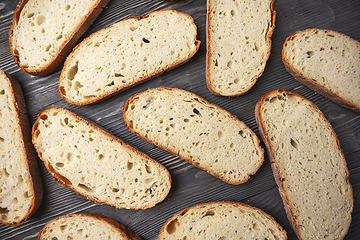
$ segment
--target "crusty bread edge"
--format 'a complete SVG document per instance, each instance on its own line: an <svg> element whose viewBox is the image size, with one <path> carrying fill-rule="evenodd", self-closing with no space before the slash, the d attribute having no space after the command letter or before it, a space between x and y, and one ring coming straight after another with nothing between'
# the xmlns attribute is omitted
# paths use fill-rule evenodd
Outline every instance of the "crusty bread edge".
<svg viewBox="0 0 360 240"><path fill-rule="evenodd" d="M42 235L45 230L51 226L49 225L54 222L61 221L61 220L78 216L90 218L101 221L105 222L113 227L127 240L142 240L142 238L123 225L112 219L99 214L85 213L74 213L72 214L64 215L55 219L48 223L43 227L39 233L39 235L38 240L42 240L44 239Z"/></svg>
<svg viewBox="0 0 360 240"><path fill-rule="evenodd" d="M137 135L149 142L160 147L173 154L183 159L197 167L208 172L210 174L218 178L227 183L236 185L241 184L245 182L249 179L251 175L254 175L263 163L264 159L264 149L260 145L260 140L252 130L244 123L237 118L237 117L226 110L215 104L210 103L204 99L197 95L188 91L181 89L177 88L161 87L157 88L157 90L178 90L190 95L197 99L204 104L216 108L214 109L219 109L230 116L232 119L236 120L242 124L246 129L248 129L254 142L258 146L257 148L262 156L262 158L259 163L254 172L250 173L245 177L243 181L231 181L224 178L219 175L213 171L209 169L199 166L199 164L195 162L190 159L183 156L176 151L173 151L165 146L157 142L151 140L142 135L136 131L131 126L130 122L127 118L126 110L128 110L129 106L132 102L132 101L136 99L138 95L155 90L153 89L149 89L141 93L138 93L128 99L123 108L123 114L125 126L132 132Z"/></svg>
<svg viewBox="0 0 360 240"><path fill-rule="evenodd" d="M177 213L167 220L160 230L159 236L159 240L165 239L163 235L166 230L166 228L169 224L180 216L184 215L185 213L194 208L208 207L212 206L216 207L220 205L224 205L227 204L235 206L241 208L246 208L251 209L256 211L260 214L264 216L275 224L281 232L285 235L285 239L287 239L287 233L275 219L270 215L266 213L260 209L240 202L223 201L219 202L212 202L199 204L195 206L188 208L183 209Z"/></svg>
<svg viewBox="0 0 360 240"><path fill-rule="evenodd" d="M260 113L262 105L267 98L274 96L278 93L284 93L288 95L293 95L302 99L306 101L319 113L320 117L324 119L328 126L332 131L333 134L336 139L338 148L340 149L341 153L346 169L346 179L347 183L350 187L351 195L353 195L353 191L349 179L349 171L346 165L346 161L338 139L336 134L331 125L325 117L321 111L315 104L298 94L294 92L288 91L281 88L269 92L263 95L257 103L255 107L255 117L259 130L261 136L266 146L273 174L278 187L281 198L282 198L287 217L292 227L300 240L305 240L301 235L299 226L294 216L294 212L292 211L291 204L285 189L282 181L282 177L279 168L278 161L276 158L275 151L272 147L268 132L264 128L263 123L263 119ZM344 238L348 231L341 237ZM347 229L348 229L350 225L351 221L350 220Z"/></svg>
<svg viewBox="0 0 360 240"><path fill-rule="evenodd" d="M40 205L42 201L43 197L43 187L41 175L38 165L37 160L37 156L34 147L31 142L31 130L27 114L26 106L21 87L18 81L13 77L11 75L0 70L0 74L4 74L7 78L12 91L11 93L14 97L15 101L14 104L16 108L17 117L16 121L19 126L20 138L22 139L23 149L22 155L26 163L27 172L29 173L30 184L31 188L29 189L31 192L30 196L33 196L31 202L31 206L27 214L23 218L16 222L7 222L0 218L0 223L13 226L17 225L27 220L30 216L36 212Z"/></svg>
<svg viewBox="0 0 360 240"><path fill-rule="evenodd" d="M261 72L256 76L253 78L253 82L252 85L240 92L234 94L226 95L222 95L221 93L217 92L213 86L210 72L211 62L210 60L211 56L211 43L212 43L210 39L211 31L211 24L210 15L212 7L212 6L211 2L215 0L207 0L207 9L206 36L207 41L206 64L206 83L208 88L211 93L218 96L237 97L245 93L253 87L257 80L263 73L264 71L271 52L271 48L272 42L271 37L273 33L275 26L276 12L274 8L274 0L271 0L270 8L271 14L271 25L268 29L268 31L266 35L266 39L269 45L269 48L267 54L263 59L265 63L263 68Z"/></svg>
<svg viewBox="0 0 360 240"><path fill-rule="evenodd" d="M169 187L166 194L155 203L146 205L140 208L126 208L129 209L145 209L153 207L158 203L162 202L165 199L169 192L171 187L171 176L168 170L161 164L140 151L112 135L108 131L87 119L84 118L71 111L64 108L58 107L54 107L43 111L44 112L39 113L38 118L33 126L32 131L32 137L34 145L39 157L43 162L48 171L52 176L52 177L60 183L66 186L80 196L84 198L92 201L96 203L104 203L116 207L121 208L118 206L110 204L105 201L102 201L92 196L81 193L76 190L73 186L69 180L56 171L48 161L42 157L42 154L37 147L35 142L37 127L38 129L39 122L43 115L50 113L52 111L61 111L65 112L80 121L87 125L89 128L99 132L107 136L124 147L142 156L157 165L166 175L168 179L169 183Z"/></svg>
<svg viewBox="0 0 360 240"><path fill-rule="evenodd" d="M200 46L201 41L196 39L197 35L196 33L194 37L196 48L187 58L175 62L165 68L156 71L149 75L143 77L131 83L118 87L110 92L101 95L86 101L74 101L66 96L66 93L63 86L65 77L64 78L64 74L65 67L72 58L74 53L80 46L84 42L88 41L94 34L98 34L110 28L119 22L112 24L108 27L98 31L94 33L77 45L72 51L69 55L64 64L64 68L61 72L58 89L60 96L70 103L76 105L86 105L96 103L102 101L119 93L135 86L158 76L167 71L169 71L188 62L196 53ZM181 14L187 18L190 19L195 29L198 29L194 22L194 19L189 15L185 13L172 10L159 10L155 11L145 14L147 15L141 15L137 17L133 16L128 17L120 21L120 22L125 21L129 19L135 19L140 20L148 17L152 14L164 11L175 12L173 13Z"/></svg>
<svg viewBox="0 0 360 240"><path fill-rule="evenodd" d="M283 45L282 52L282 60L284 64L286 69L297 81L311 89L315 91L332 101L344 107L356 112L360 112L360 104L356 105L348 101L329 89L323 86L316 81L303 74L286 60L286 51L285 49L288 42L289 41L296 37L297 34L302 32L309 31L323 31L336 34L337 35L339 34L360 44L360 42L342 33L327 29L322 29L310 28L312 29L307 29L290 34L286 39Z"/></svg>
<svg viewBox="0 0 360 240"><path fill-rule="evenodd" d="M21 12L24 7L29 0L20 0L17 6L13 16L13 23L10 29L9 34L9 38L10 50L14 60L17 65L23 70L28 73L32 75L39 76L44 76L49 74L56 70L59 66L64 60L67 55L80 38L91 25L95 20L110 0L98 0L98 4L94 4L94 8L89 12L83 20L77 27L70 35L68 39L58 50L53 58L53 60L46 65L42 67L36 68L28 68L23 65L20 61L18 55L16 54L15 47L13 41L14 36L13 31L18 22Z"/></svg>

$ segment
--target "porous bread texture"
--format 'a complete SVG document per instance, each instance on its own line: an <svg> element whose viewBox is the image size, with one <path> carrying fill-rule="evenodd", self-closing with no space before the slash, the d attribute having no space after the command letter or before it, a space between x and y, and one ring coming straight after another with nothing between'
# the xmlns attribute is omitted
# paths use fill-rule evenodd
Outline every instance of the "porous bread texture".
<svg viewBox="0 0 360 240"><path fill-rule="evenodd" d="M360 112L360 43L357 41L341 33L335 31L323 29L307 29L305 30L296 32L290 35L284 43L282 53L282 58L287 70L296 80L321 94L335 102L354 111Z"/></svg>
<svg viewBox="0 0 360 240"><path fill-rule="evenodd" d="M232 184L239 184L247 181L251 175L253 175L263 163L263 155L264 151L259 144L260 142L256 135L245 124L225 110L218 106L210 103L195 94L180 89L160 87L155 89L150 89L142 93L137 94L128 99L123 109L125 125L133 132L143 138L165 149L226 182Z"/></svg>
<svg viewBox="0 0 360 240"><path fill-rule="evenodd" d="M33 142L38 154L53 177L80 195L95 202L102 202L119 208L136 209L144 209L152 207L163 200L167 195L171 186L170 174L164 166L147 156L141 153L115 137L66 109L56 107L40 113L33 127Z"/></svg>
<svg viewBox="0 0 360 240"><path fill-rule="evenodd" d="M238 96L248 91L262 74L271 51L271 38L275 25L275 19L276 13L273 6L274 0L255 1L251 0L221 1L223 0L208 0L207 17L207 53L206 62L207 84L210 91L215 95L230 96Z"/></svg>
<svg viewBox="0 0 360 240"><path fill-rule="evenodd" d="M139 236L132 232L124 226L113 220L102 215L97 214L79 213L65 215L64 216L57 218L46 224L39 234L38 240L66 240L87 239L91 240L92 239L97 240L101 239L128 240L142 240Z"/></svg>
<svg viewBox="0 0 360 240"><path fill-rule="evenodd" d="M70 103L80 105L90 104L104 99L160 74L165 71L184 63L192 57L197 51L201 42L196 40L197 30L192 18L186 14L172 10L163 10L150 13L144 16L127 18L93 34L78 45L69 56L66 61L60 77L59 86L60 95Z"/></svg>
<svg viewBox="0 0 360 240"><path fill-rule="evenodd" d="M17 225L28 219L38 208L42 200L43 192L43 188L37 162L36 154L34 148L31 143L31 131L26 113L26 108L19 83L9 75L0 70L0 150L1 154L0 161L0 223L10 225Z"/></svg>
<svg viewBox="0 0 360 240"><path fill-rule="evenodd" d="M9 32L10 48L11 52L16 63L25 71L33 75L47 75L55 70L65 58L80 37L87 29L110 0L27 0L20 0L13 17L13 24Z"/></svg>
<svg viewBox="0 0 360 240"><path fill-rule="evenodd" d="M169 219L160 230L159 240L174 239L205 239L209 240L232 239L257 239L280 240L287 239L287 234L282 228L272 217L261 210L242 203L232 202L211 202L184 209Z"/></svg>
<svg viewBox="0 0 360 240"><path fill-rule="evenodd" d="M255 112L261 135L267 147L272 166L273 172L279 188L289 220L300 239L342 239L346 234L351 221L351 214L353 207L353 199L352 188L348 178L349 174L344 156L334 131L320 110L310 101L295 93L279 89L264 95L257 104Z"/></svg>

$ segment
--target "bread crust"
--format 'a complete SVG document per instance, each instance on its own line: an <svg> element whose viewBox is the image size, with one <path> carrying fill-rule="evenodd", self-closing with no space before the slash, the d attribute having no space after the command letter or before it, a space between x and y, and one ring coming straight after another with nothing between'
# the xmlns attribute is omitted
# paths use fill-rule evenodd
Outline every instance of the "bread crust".
<svg viewBox="0 0 360 240"><path fill-rule="evenodd" d="M286 52L285 48L288 42L296 37L296 35L302 32L309 31L325 31L336 35L340 35L357 42L360 46L360 42L342 33L327 29L322 29L312 28L307 30L298 31L289 35L286 39L283 45L282 52L282 60L286 69L297 81L327 98L332 101L344 107L356 112L360 112L360 105L355 105L354 103L350 102L334 92L305 75L298 70L291 64L286 60Z"/></svg>
<svg viewBox="0 0 360 240"><path fill-rule="evenodd" d="M8 222L0 218L0 223L13 226L17 225L27 220L31 215L35 213L40 206L43 198L43 187L41 175L38 165L37 160L37 156L34 147L31 142L31 130L27 114L26 106L21 87L18 81L11 75L0 70L0 74L2 74L6 76L8 80L11 87L11 93L14 97L15 101L14 104L16 108L17 118L16 120L18 125L20 126L19 132L20 134L19 138L23 139L22 140L23 146L23 151L22 153L23 157L26 161L26 167L29 174L30 186L32 187L28 190L31 191L32 201L31 207L29 209L27 215L15 222Z"/></svg>
<svg viewBox="0 0 360 240"><path fill-rule="evenodd" d="M337 145L341 152L343 162L346 166L345 158L338 139L337 140L336 134L331 125L327 120L324 115L316 105L310 101L306 99L300 95L294 92L287 91L281 88L267 93L262 96L258 102L255 107L255 117L259 130L261 136L265 144L268 151L268 154L274 178L279 189L279 193L283 201L285 212L286 210L287 217L292 227L300 240L305 240L301 235L300 231L300 227L296 219L293 211L291 202L282 181L283 177L281 174L279 164L275 154L276 150L272 146L270 138L268 133L263 125L264 121L260 113L262 105L269 96L273 96L279 93L284 93L287 95L292 95L303 99L309 103L317 112L319 115L326 123L331 130L334 135L336 139ZM349 180L349 172L347 167L346 170L346 182L350 186L351 196L353 193L352 187ZM350 220L348 226L344 226L348 229L351 221ZM342 238L344 238L347 232L346 232Z"/></svg>
<svg viewBox="0 0 360 240"><path fill-rule="evenodd" d="M260 209L251 206L240 202L222 201L220 202L212 202L199 204L193 207L183 209L168 219L161 229L160 228L159 240L164 239L164 234L166 230L166 228L169 224L180 216L184 215L187 212L191 209L195 208L208 207L228 204L228 205L232 205L241 208L248 208L256 211L261 214L266 218L267 218L272 221L285 236L287 235L286 231L282 228L280 224L271 216Z"/></svg>
<svg viewBox="0 0 360 240"><path fill-rule="evenodd" d="M72 51L69 55L64 64L64 67L61 73L58 90L61 97L70 103L76 105L86 105L96 103L102 101L115 95L119 93L135 86L158 76L167 71L170 71L175 68L184 64L190 60L194 56L198 50L200 46L201 41L196 39L197 35L194 36L196 48L193 53L188 56L188 58L184 59L174 62L170 65L163 69L156 70L156 71L133 82L119 87L115 89L108 93L100 95L89 100L81 102L77 101L73 101L73 100L67 97L66 92L63 86L66 83L62 83L65 81L64 73L65 67L70 61L73 57L74 52L80 47L82 43L91 39L93 35L98 34L105 31L113 26L114 24L99 31L94 33L80 43L75 47L74 47ZM121 22L125 21L129 19L134 19L139 20L144 19L155 13L169 11L182 15L191 20L193 25L197 30L197 28L192 17L186 13L180 12L173 10L159 10L157 11L151 12L144 15L139 15L138 17L134 16L130 16L120 21ZM114 23L116 24L120 22Z"/></svg>
<svg viewBox="0 0 360 240"><path fill-rule="evenodd" d="M220 179L225 182L237 185L246 182L250 177L250 176L255 174L262 164L264 160L264 157L259 161L258 166L253 172L248 174L246 178L242 181L231 181L224 178L215 172L210 169L201 166L196 162L179 154L179 151L174 151L169 148L163 144L160 143L147 138L136 131L132 128L129 120L127 119L126 112L128 109L130 104L136 99L138 95L143 94L152 90L153 89L149 89L141 93L138 93L128 99L123 108L124 123L129 130L135 134L139 136L145 140L164 149L169 152L181 158L199 168L206 171L210 174ZM233 119L238 121L242 123L237 117L216 104L211 103L201 97L189 92L182 89L165 87L159 87L158 90L172 90L172 89L181 91L187 94L193 95L202 102L206 105L209 105L215 108L220 109L224 111ZM260 141L257 137L253 131L244 124L246 128L250 129L251 135L256 145L259 146L259 154L263 155L264 149L260 147Z"/></svg>
<svg viewBox="0 0 360 240"><path fill-rule="evenodd" d="M206 44L207 48L206 57L206 83L209 90L212 94L219 96L223 96L223 95L216 91L214 87L213 88L212 80L210 76L210 65L211 61L210 60L211 56L212 42L210 39L211 34L210 13L212 8L212 4L211 3L215 0L207 0L207 9L206 36L206 40L207 38ZM271 25L268 29L268 31L266 35L266 41L267 41L269 45L269 49L266 56L265 55L264 60L265 64L269 58L271 52L271 48L272 42L271 37L273 33L275 26L276 12L274 8L274 0L271 0L270 10L271 12ZM237 97L243 94L252 88L254 84L255 84L257 80L263 73L266 65L264 65L264 67L260 73L256 76L254 78L252 85L242 91L235 94L227 95L225 96L230 97Z"/></svg>
<svg viewBox="0 0 360 240"><path fill-rule="evenodd" d="M13 16L13 23L10 29L9 34L9 38L10 50L12 55L15 62L21 69L30 74L36 76L45 76L51 73L56 70L63 61L82 35L83 35L95 20L108 3L111 0L98 0L94 7L86 16L83 20L73 31L65 43L56 51L55 55L52 60L44 66L37 68L29 68L23 65L20 61L15 47L13 43L13 38L15 37L13 32L18 23L20 16L21 12L26 4L30 0L20 0L17 6Z"/></svg>
<svg viewBox="0 0 360 240"><path fill-rule="evenodd" d="M45 225L41 230L39 234L38 240L46 239L41 235L43 235L45 231L49 228L51 223L58 221L65 220L68 218L76 217L79 216L97 220L105 222L115 228L118 232L124 236L126 240L142 240L142 238L123 225L112 219L99 214L81 213L73 213L75 214L70 214L62 216L53 220Z"/></svg>
<svg viewBox="0 0 360 240"><path fill-rule="evenodd" d="M169 192L171 187L171 176L168 170L164 166L143 153L128 144L117 138L110 133L108 131L87 119L72 112L66 109L59 107L53 107L55 108L48 109L40 113L37 120L33 126L32 131L32 137L35 149L36 149L39 157L43 162L48 171L56 181L66 186L71 190L78 194L80 196L84 198L92 201L96 203L104 203L112 206L117 207L117 206L111 204L106 201L102 201L93 196L83 194L75 189L69 180L56 171L48 161L42 157L42 153L37 147L35 143L36 131L38 128L39 122L42 116L54 110L57 111L64 111L71 115L78 120L86 124L88 128L98 131L112 139L113 141L118 143L124 147L142 156L148 160L154 163L165 172L167 176L165 177L169 179L169 187L166 192ZM141 208L141 209L144 209L154 207L157 203L163 201L166 197L167 193L163 198L151 205L150 204ZM134 209L136 210L140 208L129 208L130 209Z"/></svg>

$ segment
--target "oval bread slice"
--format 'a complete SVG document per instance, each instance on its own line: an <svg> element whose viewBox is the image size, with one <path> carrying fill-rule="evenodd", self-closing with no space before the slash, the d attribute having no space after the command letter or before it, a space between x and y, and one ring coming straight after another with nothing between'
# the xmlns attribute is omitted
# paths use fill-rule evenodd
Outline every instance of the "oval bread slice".
<svg viewBox="0 0 360 240"><path fill-rule="evenodd" d="M197 29L192 18L187 14L171 10L154 11L144 16L127 18L93 34L76 46L65 62L60 78L59 85L60 95L70 103L80 105L90 104L101 100L149 79L188 61L198 50L201 41L196 40Z"/></svg>
<svg viewBox="0 0 360 240"><path fill-rule="evenodd" d="M306 29L306 30L295 32L288 37L283 45L282 56L283 61L287 70L296 80L335 102L354 111L360 112L360 42L357 41L341 33L332 30L316 29Z"/></svg>
<svg viewBox="0 0 360 240"><path fill-rule="evenodd" d="M94 240L105 239L128 240L141 240L141 238L137 235L121 224L120 224L114 220L98 214L80 213L76 213L74 214L64 215L64 216L57 218L46 224L39 234L38 240L43 240L68 239L66 240L75 239L83 239Z"/></svg>
<svg viewBox="0 0 360 240"><path fill-rule="evenodd" d="M241 95L248 91L256 82L263 72L271 51L271 39L275 26L275 19L276 13L274 9L274 0L255 1L251 0L239 1L207 0L207 51L206 62L207 84L209 89L213 94L232 97Z"/></svg>
<svg viewBox="0 0 360 240"><path fill-rule="evenodd" d="M9 33L10 49L15 62L26 72L33 75L43 76L51 73L60 65L75 44L101 12L110 0L68 0L64 1L60 0L47 1L29 0L20 0L13 17L13 24Z"/></svg>
<svg viewBox="0 0 360 240"><path fill-rule="evenodd" d="M233 202L211 202L184 209L169 219L160 230L159 240L176 239L257 239L280 240L287 239L287 234L282 228L272 217L261 210L241 203Z"/></svg>
<svg viewBox="0 0 360 240"><path fill-rule="evenodd" d="M351 214L353 207L353 199L352 188L348 178L349 174L344 156L334 130L315 104L295 93L279 89L264 95L257 104L255 112L261 135L267 147L274 175L280 191L289 220L300 239L342 239L346 234L351 221Z"/></svg>
<svg viewBox="0 0 360 240"><path fill-rule="evenodd" d="M33 127L33 142L39 156L43 161L46 167L55 179L80 195L95 202L105 203L119 208L136 209L143 209L152 207L163 200L167 195L171 186L170 175L166 168L146 155L141 153L115 137L68 110L56 107L40 113L36 122Z"/></svg>
<svg viewBox="0 0 360 240"><path fill-rule="evenodd" d="M37 163L37 156L31 141L31 130L26 112L26 108L20 85L13 77L0 70L0 150L1 154L0 163L0 223L10 225L17 225L28 219L31 214L35 213L41 203L43 196L43 187L40 173Z"/></svg>
<svg viewBox="0 0 360 240"><path fill-rule="evenodd" d="M263 154L264 150L259 146L260 141L250 128L249 128L235 116L215 104L211 104L202 98L192 93L181 89L160 87L155 89L150 89L142 93L136 94L127 101L123 109L125 125L133 132L143 138L167 150L228 183L235 184L239 184L247 181L251 175L253 175L263 163Z"/></svg>

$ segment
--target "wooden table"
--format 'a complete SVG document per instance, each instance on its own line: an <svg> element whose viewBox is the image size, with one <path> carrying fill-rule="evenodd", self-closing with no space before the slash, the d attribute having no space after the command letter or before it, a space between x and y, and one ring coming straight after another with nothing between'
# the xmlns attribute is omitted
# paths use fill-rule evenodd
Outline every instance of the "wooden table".
<svg viewBox="0 0 360 240"><path fill-rule="evenodd" d="M267 156L264 163L256 174L247 182L238 186L227 184L173 155L149 143L130 132L123 123L122 108L126 100L131 96L146 89L162 86L182 88L199 95L212 103L216 103L236 116L245 123L259 136L258 128L254 116L254 106L261 96L267 92L279 88L294 91L315 103L323 112L334 128L344 152L350 173L350 181L353 187L355 204L352 223L345 239L360 239L360 114L353 112L334 103L297 82L285 69L281 59L282 44L290 33L312 27L330 29L341 32L360 41L360 1L356 0L275 0L275 8L277 14L271 54L264 72L252 89L240 97L230 98L215 96L208 91L205 80L206 26L206 0L182 0L171 2L159 0L112 0L94 23L83 36L83 38L126 17L142 15L155 10L170 9L185 12L193 17L198 28L198 39L202 42L199 51L188 63L149 81L97 104L86 106L76 106L68 103L60 97L57 90L60 70L46 77L34 77L21 70L15 63L9 50L8 35L17 1L0 1L0 68L16 77L21 84L27 105L30 122L33 124L41 111L54 106L60 106L75 111L111 131L114 135L135 146L163 164L170 171L173 181L171 190L165 201L148 210L133 210L119 209L102 204L96 204L81 197L61 184L54 182L41 161L39 161L44 184L44 199L38 211L26 222L14 227L0 225L0 239L36 239L40 230L48 222L62 215L78 212L98 213L114 219L125 225L145 239L157 239L159 230L169 217L184 208L207 202L225 200L242 202L261 209L274 217L288 233L289 239L297 239L286 217L282 202L273 176Z"/></svg>

